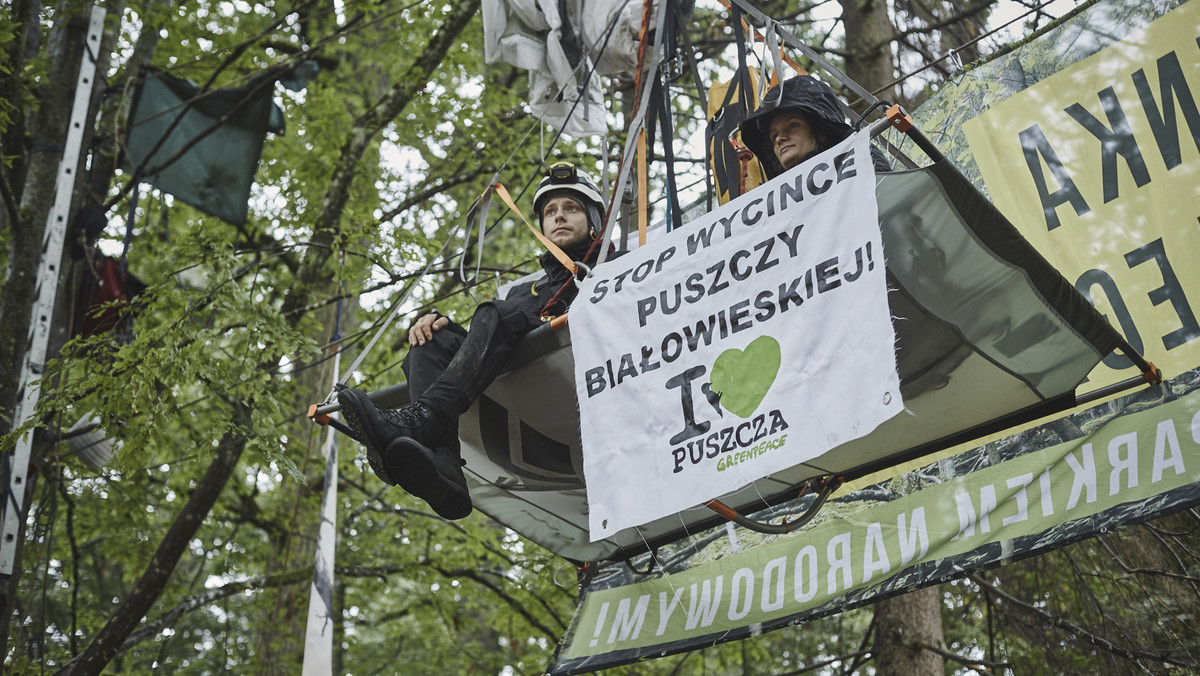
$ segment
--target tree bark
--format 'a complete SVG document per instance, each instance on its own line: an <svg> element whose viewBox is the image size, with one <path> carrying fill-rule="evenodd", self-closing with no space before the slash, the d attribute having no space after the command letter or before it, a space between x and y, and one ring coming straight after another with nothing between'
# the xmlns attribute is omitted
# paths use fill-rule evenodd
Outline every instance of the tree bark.
<svg viewBox="0 0 1200 676"><path fill-rule="evenodd" d="M132 96L123 95L101 112L97 125L98 142L92 146L92 163L87 189L87 196L99 203L103 204L113 181L118 160L118 141L127 131L125 126L132 108ZM125 88L125 92L129 92L128 88L138 77L140 68L151 64L161 38L161 25L146 24L139 33L131 57L126 63L116 86ZM169 8L173 0L152 0L151 5L155 7ZM155 16L155 12L148 12L147 17ZM105 56L112 51L106 50Z"/></svg>
<svg viewBox="0 0 1200 676"><path fill-rule="evenodd" d="M943 656L918 646L919 642L940 647L943 643L940 593L938 587L929 587L905 595L894 597L877 602L875 606L876 637L873 653L877 676L940 676L946 672Z"/></svg>
<svg viewBox="0 0 1200 676"><path fill-rule="evenodd" d="M895 71L890 46L895 31L890 19L886 0L838 0L843 8L842 21L846 38L845 74L869 90L885 87L875 95L884 99L895 100L895 88L887 85L895 79Z"/></svg>
<svg viewBox="0 0 1200 676"><path fill-rule="evenodd" d="M0 432L9 432L12 427L21 367L23 362L38 269L42 255L41 246L45 223L54 199L56 178L66 134L87 27L87 5L82 16L72 13L67 20L55 25L48 40L49 60L52 65L50 74L37 93L41 103L20 137L23 142L18 150L27 160L23 184L12 186L18 205L18 218L10 224L11 233L4 277L4 292L0 298ZM28 152L34 142L46 149L42 152ZM33 25L28 30L39 31L40 25ZM6 144L11 142L9 134L5 139Z"/></svg>

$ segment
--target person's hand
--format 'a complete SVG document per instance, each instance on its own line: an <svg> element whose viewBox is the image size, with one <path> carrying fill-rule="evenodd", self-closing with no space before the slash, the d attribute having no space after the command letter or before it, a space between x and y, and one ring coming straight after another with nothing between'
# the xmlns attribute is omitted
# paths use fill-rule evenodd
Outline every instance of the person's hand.
<svg viewBox="0 0 1200 676"><path fill-rule="evenodd" d="M445 317L439 317L435 314L431 313L419 317L410 329L408 335L409 343L414 346L423 345L428 341L432 339L433 332L440 330L449 324L449 319Z"/></svg>

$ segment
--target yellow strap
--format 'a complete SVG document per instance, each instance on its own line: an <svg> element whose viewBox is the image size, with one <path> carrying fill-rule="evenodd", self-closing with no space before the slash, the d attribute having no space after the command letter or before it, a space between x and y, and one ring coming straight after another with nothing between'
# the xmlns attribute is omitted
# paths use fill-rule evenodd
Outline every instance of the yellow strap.
<svg viewBox="0 0 1200 676"><path fill-rule="evenodd" d="M510 210L521 218L521 219L546 248L574 275L579 271L576 264L553 242L542 233L539 228L534 228L515 204L505 187L499 183L495 183L489 188L494 189L496 193Z"/></svg>
<svg viewBox="0 0 1200 676"><path fill-rule="evenodd" d="M645 245L647 240L648 218L647 183L646 132L643 128L639 134L637 143L638 171L638 223L639 247Z"/></svg>

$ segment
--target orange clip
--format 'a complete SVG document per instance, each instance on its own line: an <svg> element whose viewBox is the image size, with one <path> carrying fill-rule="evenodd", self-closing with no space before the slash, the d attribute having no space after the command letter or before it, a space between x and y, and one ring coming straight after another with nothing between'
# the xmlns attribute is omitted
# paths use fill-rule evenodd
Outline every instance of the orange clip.
<svg viewBox="0 0 1200 676"><path fill-rule="evenodd" d="M324 414L318 415L317 411L320 406L317 404L311 404L307 413L307 417L322 425L328 425L331 420L331 416L328 414Z"/></svg>
<svg viewBox="0 0 1200 676"><path fill-rule="evenodd" d="M581 566L577 566L577 576L581 586L588 586L599 570L599 564L595 562L584 562Z"/></svg>
<svg viewBox="0 0 1200 676"><path fill-rule="evenodd" d="M899 131L905 132L913 127L913 121L911 117L903 111L899 104L893 104L886 112L886 117L890 124Z"/></svg>
<svg viewBox="0 0 1200 676"><path fill-rule="evenodd" d="M1163 379L1161 370L1154 364L1148 361L1149 369L1141 374L1148 384L1152 385L1156 385L1161 383Z"/></svg>

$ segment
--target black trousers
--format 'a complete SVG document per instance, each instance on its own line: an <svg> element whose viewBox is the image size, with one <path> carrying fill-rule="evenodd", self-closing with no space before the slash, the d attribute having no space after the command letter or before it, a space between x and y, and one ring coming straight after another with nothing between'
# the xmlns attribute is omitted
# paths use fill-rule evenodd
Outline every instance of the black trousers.
<svg viewBox="0 0 1200 676"><path fill-rule="evenodd" d="M407 377L410 400L420 400L435 411L454 418L465 412L484 390L504 371L517 341L540 324L540 319L514 302L498 300L481 304L476 310L467 332L455 331L453 325L434 332L432 340L423 345L411 347L401 366Z"/></svg>

